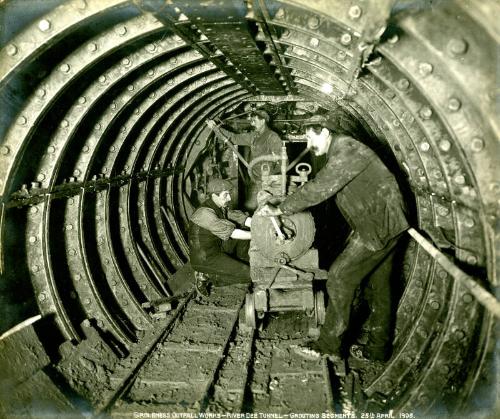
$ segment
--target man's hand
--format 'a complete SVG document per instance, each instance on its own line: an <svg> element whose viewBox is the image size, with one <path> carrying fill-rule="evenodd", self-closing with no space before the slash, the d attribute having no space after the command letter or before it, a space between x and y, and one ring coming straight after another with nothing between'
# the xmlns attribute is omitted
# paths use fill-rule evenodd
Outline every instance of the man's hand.
<svg viewBox="0 0 500 419"><path fill-rule="evenodd" d="M209 128L213 130L217 127L217 125L215 121L213 120L207 120L206 123Z"/></svg>
<svg viewBox="0 0 500 419"><path fill-rule="evenodd" d="M277 207L275 207L269 204L267 204L260 208L257 212L257 214L263 216L278 216L283 214L283 212Z"/></svg>
<svg viewBox="0 0 500 419"><path fill-rule="evenodd" d="M247 217L244 223L245 226L249 228L251 228L252 219L251 217Z"/></svg>

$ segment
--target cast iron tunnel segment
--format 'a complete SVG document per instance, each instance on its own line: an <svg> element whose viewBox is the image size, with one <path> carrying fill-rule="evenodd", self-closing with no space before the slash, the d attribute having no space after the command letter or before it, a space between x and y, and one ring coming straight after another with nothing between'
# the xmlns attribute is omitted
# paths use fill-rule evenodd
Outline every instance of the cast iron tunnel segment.
<svg viewBox="0 0 500 419"><path fill-rule="evenodd" d="M240 101L269 88L278 96L290 91L333 112L339 106L362 125L374 143L385 147L395 162L394 168L415 202L414 225L487 288L496 286L499 252L495 249L498 194L498 126L494 104L494 59L498 38L493 17L499 14L496 1L450 1L433 9L394 14L384 35L380 37L388 8L374 15L368 2L242 1L236 18L215 16L213 20L179 2L163 11L155 7L165 2L71 0L15 30L0 51L0 92L5 100L25 78L37 80L30 94L2 119L5 133L0 145L0 187L2 198L0 221L0 262L6 299L1 308L12 314L4 329L39 313L50 327L43 343L47 353L61 352L60 367L88 351L76 374L62 367L59 378L72 384L100 363L111 368L106 347L120 347L122 354L154 326L139 305L162 295L162 288L144 265L133 242L141 240L169 282L186 260L185 229L189 215L188 182L183 170L208 141L203 120L230 113ZM473 389L487 376L493 322L468 289L457 283L412 240L406 250L401 278L404 287L397 314L394 356L366 392L389 410L426 412L445 398L452 411L462 411ZM92 36L62 58L57 52L60 45L93 24ZM247 52L226 41L241 31L256 63L265 63L262 72L243 59ZM94 348L89 340L97 335L102 339L102 360L92 359ZM170 212L165 220L154 197L160 193ZM135 18L129 13L110 15L128 7L135 8ZM41 59L51 51L59 62ZM34 67L41 71L38 78L27 72ZM219 81L208 79L221 70ZM349 385L354 395L359 394L356 385ZM281 390L274 382L275 396Z"/></svg>

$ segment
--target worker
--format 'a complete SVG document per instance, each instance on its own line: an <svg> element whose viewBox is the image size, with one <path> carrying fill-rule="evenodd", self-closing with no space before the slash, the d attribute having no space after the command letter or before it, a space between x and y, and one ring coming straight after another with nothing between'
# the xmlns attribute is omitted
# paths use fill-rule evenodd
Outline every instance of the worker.
<svg viewBox="0 0 500 419"><path fill-rule="evenodd" d="M318 172L315 178L284 199L278 206L264 205L257 214L268 216L290 215L320 203L334 196L337 205L352 230L346 246L330 267L326 284L329 300L325 321L317 340L295 348L297 353L307 358L315 358L327 354L338 360L346 359L349 353L345 342L350 319L351 307L357 291L366 278L370 302L370 314L367 321L370 326L367 344L362 348L361 357L366 360L385 361L390 355L392 344L393 303L389 281L396 247L399 238L408 227L403 198L395 178L372 150L351 136L343 133L339 124L320 115L315 115L305 123L308 148L317 156L326 156L325 166Z"/></svg>
<svg viewBox="0 0 500 419"><path fill-rule="evenodd" d="M272 130L268 126L270 118L268 113L263 110L255 110L250 115L250 122L254 130L247 133L234 133L226 129L221 128L212 120L207 121L207 125L212 129L219 138L225 141L229 140L235 145L246 146L250 147L249 153L246 160L250 164L256 159L266 155L273 156L278 159L281 155L281 140L278 134ZM261 167L264 162L262 162L253 166L251 176L252 180L248 183L245 193L246 197L244 205L245 209L254 211L257 206L256 196L261 189ZM270 174L276 174L280 173L280 162L268 163L270 168Z"/></svg>
<svg viewBox="0 0 500 419"><path fill-rule="evenodd" d="M190 259L191 265L195 272L195 286L200 297L209 295L210 285L221 286L235 284L251 284L248 251L251 232L245 229L251 227L251 218L241 211L228 209L228 205L231 200L232 183L228 180L213 178L207 185L207 198L195 211L190 218L189 235ZM238 224L244 228L237 228Z"/></svg>

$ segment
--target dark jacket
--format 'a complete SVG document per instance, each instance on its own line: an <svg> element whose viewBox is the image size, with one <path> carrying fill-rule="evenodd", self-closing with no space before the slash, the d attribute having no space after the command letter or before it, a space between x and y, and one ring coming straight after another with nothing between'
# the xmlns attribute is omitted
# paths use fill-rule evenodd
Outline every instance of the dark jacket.
<svg viewBox="0 0 500 419"><path fill-rule="evenodd" d="M224 252L223 242L229 240L231 235L237 224L244 225L247 215L238 210L232 210L218 207L210 197L202 203L191 217L188 234L189 238L190 258L192 265L202 265L208 263L212 257ZM214 212L206 211L204 215L202 209L209 209Z"/></svg>
<svg viewBox="0 0 500 419"><path fill-rule="evenodd" d="M352 229L358 233L366 246L371 250L378 250L383 248L390 239L394 238L409 227L405 214L405 208L402 196L395 178L375 153L369 148L360 142L346 135L334 135L328 152L326 165L320 170L314 179L305 184L295 193L286 198L284 202L280 204L280 209L286 214L299 212L311 206L318 204L335 195L337 205Z"/></svg>

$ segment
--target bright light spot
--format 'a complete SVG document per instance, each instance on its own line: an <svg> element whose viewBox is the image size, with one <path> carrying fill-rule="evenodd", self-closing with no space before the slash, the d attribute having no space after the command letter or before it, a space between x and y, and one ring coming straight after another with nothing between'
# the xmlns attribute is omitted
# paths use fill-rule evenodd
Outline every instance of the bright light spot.
<svg viewBox="0 0 500 419"><path fill-rule="evenodd" d="M322 92L329 94L333 92L333 88L330 84L326 83L324 83L321 87Z"/></svg>

